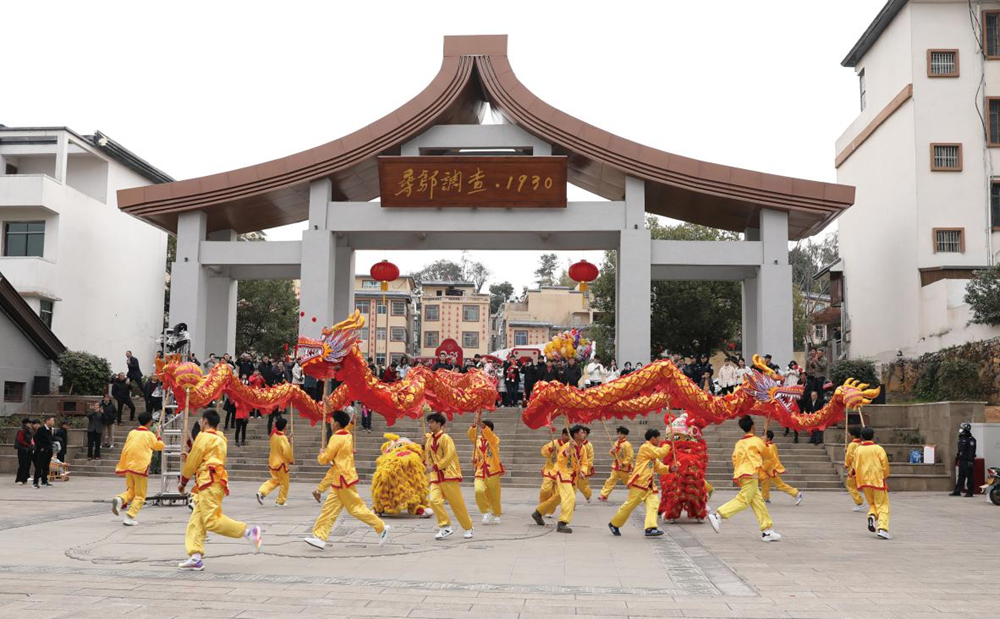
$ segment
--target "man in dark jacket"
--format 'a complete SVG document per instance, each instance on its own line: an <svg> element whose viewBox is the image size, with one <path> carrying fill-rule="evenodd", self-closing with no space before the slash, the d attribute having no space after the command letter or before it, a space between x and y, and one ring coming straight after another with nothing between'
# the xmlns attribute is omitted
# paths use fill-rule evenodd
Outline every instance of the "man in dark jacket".
<svg viewBox="0 0 1000 619"><path fill-rule="evenodd" d="M139 391L142 392L142 374L137 357L133 356L131 351L126 351L127 372L126 375L130 383L134 383Z"/></svg>
<svg viewBox="0 0 1000 619"><path fill-rule="evenodd" d="M538 373L538 366L536 366L531 358L528 358L522 369L522 373L524 377L524 401L526 405L530 399L531 394L535 384L539 378Z"/></svg>
<svg viewBox="0 0 1000 619"><path fill-rule="evenodd" d="M34 447L33 448L31 420L26 418L22 420L22 425L16 434L15 441L15 447L18 457L18 467L16 475L15 482L21 484L22 486L26 484L30 473Z"/></svg>
<svg viewBox="0 0 1000 619"><path fill-rule="evenodd" d="M100 461L103 421L108 412L113 414L114 410L109 398L106 394L102 403L95 404L93 408L88 411L87 416L88 420L87 433L87 460L96 459ZM104 408L105 401L112 408L109 412Z"/></svg>
<svg viewBox="0 0 1000 619"><path fill-rule="evenodd" d="M240 357L237 365L239 372L239 378L242 380L247 380L253 373L255 366L247 353L243 353Z"/></svg>
<svg viewBox="0 0 1000 619"><path fill-rule="evenodd" d="M54 417L50 415L45 417L42 425L33 436L35 447L35 471L33 483L34 488L38 488L41 486L50 486L48 479L49 469L53 453L53 437Z"/></svg>
<svg viewBox="0 0 1000 619"><path fill-rule="evenodd" d="M579 384L582 377L582 368L578 365L575 357L570 357L568 360L567 365L564 371L563 380L564 384L575 387L579 387Z"/></svg>
<svg viewBox="0 0 1000 619"><path fill-rule="evenodd" d="M967 487L965 497L974 497L974 465L977 449L977 442L971 433L971 423L961 423L959 432L956 462L958 469L956 486L950 496L960 496L963 484Z"/></svg>
<svg viewBox="0 0 1000 619"><path fill-rule="evenodd" d="M135 419L135 407L131 400L130 386L124 373L120 373L112 380L111 387L111 394L117 403L117 423L122 424L122 415L123 409L127 407L130 411L130 421Z"/></svg>

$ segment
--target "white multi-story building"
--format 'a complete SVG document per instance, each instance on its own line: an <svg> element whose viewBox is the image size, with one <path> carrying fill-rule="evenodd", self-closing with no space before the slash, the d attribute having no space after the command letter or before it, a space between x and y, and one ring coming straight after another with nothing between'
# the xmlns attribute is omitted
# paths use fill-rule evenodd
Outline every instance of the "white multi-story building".
<svg viewBox="0 0 1000 619"><path fill-rule="evenodd" d="M120 189L173 180L100 132L85 137L67 128L0 128L0 272L69 349L90 352L109 359L114 370L124 370L126 349L136 355L144 372L150 372L158 334L162 331L167 233L118 210L116 195Z"/></svg>
<svg viewBox="0 0 1000 619"><path fill-rule="evenodd" d="M912 356L1000 334L999 329L969 324L971 314L963 296L973 270L993 264L1000 249L1000 91L1000 2L889 0L841 64L858 73L860 114L836 143L838 182L857 187L856 204L839 218L841 263L832 267L834 304L843 301L843 333L849 356L887 360L900 355Z"/></svg>

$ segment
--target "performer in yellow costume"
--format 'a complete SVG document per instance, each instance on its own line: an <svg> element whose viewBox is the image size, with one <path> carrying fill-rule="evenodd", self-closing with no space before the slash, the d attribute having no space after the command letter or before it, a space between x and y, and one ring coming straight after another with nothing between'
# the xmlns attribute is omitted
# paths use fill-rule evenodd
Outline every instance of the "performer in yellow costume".
<svg viewBox="0 0 1000 619"><path fill-rule="evenodd" d="M634 448L628 440L629 431L628 427L620 426L617 430L617 439L610 452L613 459L612 470L601 491L598 500L605 502L619 481L627 486L633 468Z"/></svg>
<svg viewBox="0 0 1000 619"><path fill-rule="evenodd" d="M645 537L661 536L665 533L656 526L660 499L655 480L657 476L668 473L670 468L661 462L670 452L670 444L661 444L660 431L652 428L646 431L645 436L646 441L641 447L637 457L635 470L628 482L629 494L627 499L620 507L608 526L614 536L621 536L620 530L637 506L641 504L645 504Z"/></svg>
<svg viewBox="0 0 1000 619"><path fill-rule="evenodd" d="M878 538L889 540L893 538L889 531L890 511L887 480L890 473L887 455L883 447L874 443L874 428L866 427L861 430L862 441L853 454L853 475L856 480L857 488L862 491L869 505L868 518L868 530L876 533Z"/></svg>
<svg viewBox="0 0 1000 619"><path fill-rule="evenodd" d="M586 438L585 428L581 424L571 427L569 433L572 440L559 446L556 452L556 460L553 468L555 491L545 500L538 505L532 515L533 520L540 526L544 526L543 516L554 512L558 505L560 508L560 515L556 531L563 533L573 533L569 526L575 509L576 499L576 481L579 474L583 455L583 442Z"/></svg>
<svg viewBox="0 0 1000 619"><path fill-rule="evenodd" d="M280 488L275 505L284 506L288 496L290 481L290 467L294 462L294 453L288 436L284 435L284 430L287 425L287 419L280 417L274 421L275 430L270 437L270 450L268 465L271 477L261 485L256 495L257 502L263 505L263 499L276 488Z"/></svg>
<svg viewBox="0 0 1000 619"><path fill-rule="evenodd" d="M594 446L589 440L590 431L589 427L584 426L585 438L582 444L582 459L580 467L580 473L577 478L576 487L583 495L587 503L591 503L592 491L589 480L595 473L593 465L594 459Z"/></svg>
<svg viewBox="0 0 1000 619"><path fill-rule="evenodd" d="M846 447L844 463L845 469L845 486L851 497L854 503L853 511L858 512L865 511L863 506L864 500L861 494L858 490L857 482L853 474L853 469L854 455L861 442L860 434L861 430L859 426L852 425L849 430L852 440Z"/></svg>
<svg viewBox="0 0 1000 619"><path fill-rule="evenodd" d="M332 416L332 424L333 434L330 438L326 447L317 457L318 464L330 464L330 469L326 475L332 479L330 486L331 491L324 503L319 516L314 524L312 536L304 539L306 543L316 548L323 549L337 518L345 508L351 516L372 527L379 536L379 545L384 544L388 538L390 528L380 518L370 511L354 487L359 481L355 466L353 449L354 443L348 428L353 421L345 411L335 411Z"/></svg>
<svg viewBox="0 0 1000 619"><path fill-rule="evenodd" d="M478 442L477 437L476 425L471 426L468 431L469 440L474 444L473 459L475 474L475 493L478 510L483 514L482 522L486 525L501 524L501 477L505 471L500 459L499 447L500 439L494 432L494 423L490 420L482 420L477 417L479 427Z"/></svg>
<svg viewBox="0 0 1000 619"><path fill-rule="evenodd" d="M439 413L431 413L426 418L430 432L426 437L424 452L425 462L429 469L430 487L429 501L436 517L439 529L435 536L435 540L441 540L453 534L448 514L444 506L446 500L456 518L465 531L464 538L470 540L473 536L473 527L460 488L462 477L460 465L454 443L450 436L444 432L446 417Z"/></svg>
<svg viewBox="0 0 1000 619"><path fill-rule="evenodd" d="M763 465L763 453L766 448L764 441L754 434L754 421L748 414L739 419L739 427L747 434L736 442L732 456L734 468L734 483L740 484L740 492L736 497L718 508L716 512L709 515L709 521L716 533L720 532L721 522L750 507L758 520L762 534L761 541L770 542L780 540L781 536L772 529L772 522L758 488L758 481Z"/></svg>
<svg viewBox="0 0 1000 619"><path fill-rule="evenodd" d="M785 469L780 461L777 444L773 443L774 432L768 429L763 458L763 475L760 482L761 495L766 504L770 504L770 489L773 483L775 488L795 498L795 506L801 504L803 497L802 493L782 480L781 474L785 473Z"/></svg>
<svg viewBox="0 0 1000 619"><path fill-rule="evenodd" d="M194 441L182 468L178 491L183 495L189 479L194 478L198 494L198 500L190 516L186 532L186 550L189 557L187 561L179 564L178 568L199 571L204 569L203 559L204 543L208 531L232 538L244 537L249 541L255 554L260 551L262 540L260 529L232 519L222 513L223 498L228 495L228 477L226 469L227 444L225 436L216 431L220 420L218 412L206 409L201 418L202 430Z"/></svg>
<svg viewBox="0 0 1000 619"><path fill-rule="evenodd" d="M556 491L555 470L555 462L558 449L569 441L569 430L563 428L561 438L551 440L542 447L541 454L545 459L543 466L542 473L543 478L539 496L539 503L546 501Z"/></svg>
<svg viewBox="0 0 1000 619"><path fill-rule="evenodd" d="M393 433L386 433L382 436L387 440L381 445L381 454L376 461L376 468L372 480L372 510L378 515L388 514L395 515L403 511L426 518L430 517L431 513L428 500L428 481L423 460L423 451L420 445Z"/></svg>
<svg viewBox="0 0 1000 619"><path fill-rule="evenodd" d="M333 476L334 474L331 468L321 480L311 494L317 503L322 503L322 494L327 491L335 480ZM355 425L354 418L354 406L349 406L344 409L351 419L349 425L346 429L350 437L351 443L351 449L353 454L355 448L354 443L354 435L353 433Z"/></svg>
<svg viewBox="0 0 1000 619"><path fill-rule="evenodd" d="M128 509L123 519L123 525L134 526L138 524L136 518L145 501L147 490L148 473L153 451L162 451L165 446L158 434L153 434L147 427L153 419L149 412L142 412L138 418L140 425L129 433L123 447L115 473L125 477L127 489L112 500L112 511L117 516L124 505L128 505Z"/></svg>

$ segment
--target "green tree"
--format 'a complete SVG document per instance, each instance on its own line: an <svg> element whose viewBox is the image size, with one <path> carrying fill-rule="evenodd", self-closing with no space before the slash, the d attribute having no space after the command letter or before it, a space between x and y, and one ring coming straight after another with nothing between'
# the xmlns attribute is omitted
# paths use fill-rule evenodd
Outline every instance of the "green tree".
<svg viewBox="0 0 1000 619"><path fill-rule="evenodd" d="M90 353L78 351L66 351L58 357L57 361L62 379L62 388L68 393L79 395L100 395L106 392L111 375L111 368L109 362L104 358Z"/></svg>
<svg viewBox="0 0 1000 619"><path fill-rule="evenodd" d="M665 350L687 355L718 350L724 343L735 339L739 332L742 318L741 289L737 282L695 281L668 281L651 283L651 355L655 357ZM601 273L593 285L593 307L600 313L592 332L603 357L610 358L614 356L615 309L615 283L616 273L614 252L607 251L600 269ZM707 240L738 240L739 236L734 233L692 224L662 225L657 218L647 217L646 225L654 239L690 241ZM622 319L628 319L628 309L624 308ZM619 363L631 360L619 359Z"/></svg>
<svg viewBox="0 0 1000 619"><path fill-rule="evenodd" d="M808 331L810 318L807 313L807 307L804 295L800 288L793 284L792 288L793 312L793 346L794 350L804 350L805 342Z"/></svg>
<svg viewBox="0 0 1000 619"><path fill-rule="evenodd" d="M236 353L253 352L275 356L283 354L285 344L294 345L298 334L298 321L299 303L291 280L240 280L238 284L238 294L236 340ZM227 351L209 351L220 353Z"/></svg>
<svg viewBox="0 0 1000 619"><path fill-rule="evenodd" d="M534 271L535 280L538 285L546 285L550 286L555 284L556 270L558 266L558 259L556 253L547 253L540 256L539 264L538 268Z"/></svg>
<svg viewBox="0 0 1000 619"><path fill-rule="evenodd" d="M501 283L491 284L489 288L490 300L490 314L496 314L499 310L503 303L508 301L512 298L514 291L513 285L507 281Z"/></svg>
<svg viewBox="0 0 1000 619"><path fill-rule="evenodd" d="M972 280L967 284L964 299L965 303L969 304L973 314L972 324L1000 325L1000 265L995 265L986 269L974 271Z"/></svg>

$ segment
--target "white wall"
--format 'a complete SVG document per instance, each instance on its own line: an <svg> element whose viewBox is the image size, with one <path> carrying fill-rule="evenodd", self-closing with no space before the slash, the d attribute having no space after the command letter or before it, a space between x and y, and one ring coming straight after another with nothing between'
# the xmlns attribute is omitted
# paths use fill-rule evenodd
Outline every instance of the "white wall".
<svg viewBox="0 0 1000 619"><path fill-rule="evenodd" d="M25 398L23 403L4 403L0 398L0 416L20 413L27 410L27 402L30 396L35 376L49 376L49 362L5 314L0 313L0 369L0 394L5 381L13 381L25 383Z"/></svg>

